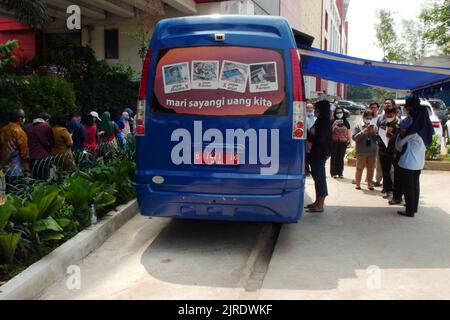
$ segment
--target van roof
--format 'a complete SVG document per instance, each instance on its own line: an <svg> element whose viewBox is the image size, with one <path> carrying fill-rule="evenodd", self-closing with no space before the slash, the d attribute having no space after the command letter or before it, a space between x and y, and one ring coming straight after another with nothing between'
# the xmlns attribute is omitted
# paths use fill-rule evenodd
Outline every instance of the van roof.
<svg viewBox="0 0 450 320"><path fill-rule="evenodd" d="M237 15L206 15L202 16L192 16L164 19L159 21L156 25L150 45L153 48L174 47L186 45L191 45L188 40L197 39L203 40L209 44L217 44L213 36L216 33L225 33L225 38L224 44L233 44L244 38L248 39L250 38L259 39L259 43L269 39L273 46L284 47L288 44L291 47L296 47L293 32L288 22L285 18L277 16ZM249 46L253 44L247 42Z"/></svg>

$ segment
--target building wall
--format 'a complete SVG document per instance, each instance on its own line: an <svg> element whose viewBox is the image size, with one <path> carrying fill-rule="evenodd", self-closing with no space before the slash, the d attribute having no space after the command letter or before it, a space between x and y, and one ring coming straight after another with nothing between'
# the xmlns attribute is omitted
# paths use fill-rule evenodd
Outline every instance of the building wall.
<svg viewBox="0 0 450 320"><path fill-rule="evenodd" d="M18 40L19 48L14 50L14 54L19 60L21 59L28 60L33 58L37 53L36 43L37 33L26 25L7 18L0 18L0 43L4 43L10 40Z"/></svg>

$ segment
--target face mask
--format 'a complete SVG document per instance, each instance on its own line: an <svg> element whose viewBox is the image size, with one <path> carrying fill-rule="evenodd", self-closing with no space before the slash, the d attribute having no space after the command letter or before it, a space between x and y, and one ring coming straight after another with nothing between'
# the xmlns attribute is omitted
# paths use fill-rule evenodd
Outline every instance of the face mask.
<svg viewBox="0 0 450 320"><path fill-rule="evenodd" d="M343 117L343 113L336 113L336 117L339 119L342 119Z"/></svg>
<svg viewBox="0 0 450 320"><path fill-rule="evenodd" d="M314 112L309 112L308 111L307 116L312 118L313 116L314 118Z"/></svg>

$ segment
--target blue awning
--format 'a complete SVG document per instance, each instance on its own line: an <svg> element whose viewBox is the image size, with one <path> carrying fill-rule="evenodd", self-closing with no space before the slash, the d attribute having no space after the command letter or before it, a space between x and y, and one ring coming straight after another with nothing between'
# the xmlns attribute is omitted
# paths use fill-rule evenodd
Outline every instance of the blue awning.
<svg viewBox="0 0 450 320"><path fill-rule="evenodd" d="M300 45L299 50L301 57L303 71L304 75L316 76L327 80L359 86L373 86L397 90L417 90L432 85L450 81L450 68L426 67L422 66L399 64L387 63L362 59L329 52L306 46Z"/></svg>

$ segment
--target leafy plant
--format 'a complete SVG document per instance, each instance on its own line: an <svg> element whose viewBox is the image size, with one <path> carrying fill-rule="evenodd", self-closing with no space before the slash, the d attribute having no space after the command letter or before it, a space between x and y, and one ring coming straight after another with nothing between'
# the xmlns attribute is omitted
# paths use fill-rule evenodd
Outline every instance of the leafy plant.
<svg viewBox="0 0 450 320"><path fill-rule="evenodd" d="M0 206L0 254L2 254L7 262L12 262L14 256L19 242L21 238L21 232L3 232L4 228L7 224L11 215L16 211L15 206L9 203L5 203L4 205Z"/></svg>
<svg viewBox="0 0 450 320"><path fill-rule="evenodd" d="M438 136L434 134L431 146L430 145L426 151L426 159L429 160L437 160L440 155L440 144L438 144Z"/></svg>
<svg viewBox="0 0 450 320"><path fill-rule="evenodd" d="M27 201L22 205L16 201L14 203L16 207L15 218L22 223L30 225L32 232L32 239L36 242L63 239L62 228L52 217L63 205L65 200L59 188L54 186L39 185L34 191L31 197L31 200Z"/></svg>

